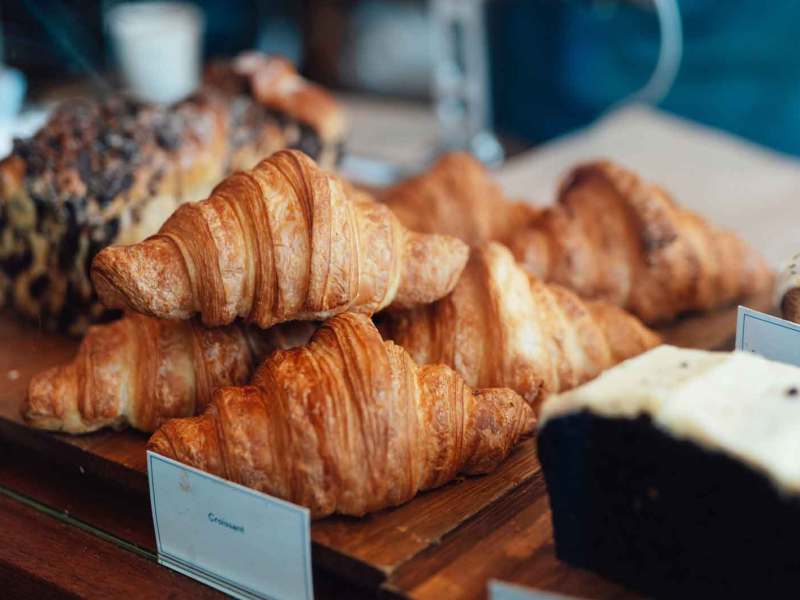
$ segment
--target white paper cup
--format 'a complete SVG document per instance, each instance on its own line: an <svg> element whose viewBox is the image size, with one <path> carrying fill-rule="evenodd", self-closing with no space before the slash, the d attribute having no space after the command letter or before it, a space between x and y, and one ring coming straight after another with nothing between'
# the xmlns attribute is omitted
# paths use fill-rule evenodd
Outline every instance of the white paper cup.
<svg viewBox="0 0 800 600"><path fill-rule="evenodd" d="M191 93L198 87L201 63L201 42L204 25L202 13L193 4L177 2L126 2L113 7L107 14L107 21L117 61L129 92L143 100L161 103L170 103L181 99Z"/></svg>

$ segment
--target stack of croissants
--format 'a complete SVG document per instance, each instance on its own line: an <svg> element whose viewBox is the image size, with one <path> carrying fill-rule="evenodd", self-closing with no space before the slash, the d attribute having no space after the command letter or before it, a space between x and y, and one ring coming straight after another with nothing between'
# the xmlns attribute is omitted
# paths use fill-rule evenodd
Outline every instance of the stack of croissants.
<svg viewBox="0 0 800 600"><path fill-rule="evenodd" d="M687 312L707 310L770 289L773 275L762 259L734 234L718 229L674 202L664 191L609 161L580 165L565 179L554 205L541 209L507 199L485 169L467 154L448 153L426 172L371 195L319 167L300 151L283 150L222 181L205 201L181 205L154 236L139 244L104 248L93 261L92 280L104 305L126 310L123 319L91 328L73 361L38 374L31 381L22 416L33 427L75 434L129 426L152 434L150 450L263 492L309 507L314 519L334 513L358 516L408 501L419 492L443 485L457 476L489 473L505 459L518 441L535 429L537 410L545 396L577 386L613 365L661 343L649 326Z"/></svg>

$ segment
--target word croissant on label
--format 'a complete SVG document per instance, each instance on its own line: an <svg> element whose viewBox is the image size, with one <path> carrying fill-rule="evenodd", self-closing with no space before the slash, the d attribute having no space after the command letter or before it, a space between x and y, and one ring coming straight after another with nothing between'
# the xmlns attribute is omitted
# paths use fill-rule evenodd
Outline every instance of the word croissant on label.
<svg viewBox="0 0 800 600"><path fill-rule="evenodd" d="M128 425L140 430L151 432L169 418L193 416L207 407L214 389L220 386L246 383L262 360L275 349L293 347L307 342L315 328L313 324L302 322L279 325L266 331L236 323L226 327L209 329L195 321L166 321L132 313L114 322L91 327L81 343L77 356L68 363L50 368L34 376L29 384L28 395L21 411L27 423L36 428L74 433L85 433L109 426L119 429Z"/></svg>
<svg viewBox="0 0 800 600"><path fill-rule="evenodd" d="M383 333L405 348L418 363L444 363L456 369L471 386L505 386L514 389L536 408L548 394L565 390L585 382L615 364L651 348L660 342L659 337L633 316L610 303L584 301L568 290L556 285L548 285L524 272L506 247L494 242L473 250L462 277L452 293L434 304L387 315L381 324Z"/></svg>
<svg viewBox="0 0 800 600"><path fill-rule="evenodd" d="M635 174L609 162L601 161L584 165L573 170L562 185L557 203L545 209L531 224L514 234L509 244L516 257L530 273L545 280L566 286L586 298L603 299L628 309L647 323L671 319L684 312L709 310L755 294L769 292L774 275L759 254L732 232L715 227L697 214L682 208L662 188L642 182Z"/></svg>
<svg viewBox="0 0 800 600"><path fill-rule="evenodd" d="M352 193L340 179L318 168L312 160L298 151L281 151L262 161L252 171L236 173L220 183L206 201L182 205L164 224L158 234L139 244L107 247L95 257L91 274L100 299L110 308L127 308L160 318L186 319L199 312L203 323L210 326L224 325L239 316L264 328L288 320L320 320L348 310L370 314L388 306L407 307L431 302L447 294L454 286L468 257L466 244L448 236L413 233L403 227L387 207Z"/></svg>
<svg viewBox="0 0 800 600"><path fill-rule="evenodd" d="M385 342L367 316L347 312L325 322L306 347L274 352L257 371L251 386L219 389L203 416L168 421L151 438L148 448L162 455L269 494L310 508L312 517L321 517L336 512L356 516L408 501L420 491L443 485L459 474L479 474L494 470L524 433L534 429L534 413L519 395L508 389L472 390L454 370L442 365L417 366L405 350L391 342Z"/></svg>

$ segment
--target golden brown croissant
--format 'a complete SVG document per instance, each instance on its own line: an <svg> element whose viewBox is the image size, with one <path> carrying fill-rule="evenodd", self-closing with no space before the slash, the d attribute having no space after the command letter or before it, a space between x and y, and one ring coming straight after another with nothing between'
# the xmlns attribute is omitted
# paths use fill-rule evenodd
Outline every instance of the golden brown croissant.
<svg viewBox="0 0 800 600"><path fill-rule="evenodd" d="M604 299L630 310L647 323L670 319L685 311L710 309L753 294L768 291L772 283L772 273L761 257L734 233L714 227L696 214L681 208L660 188L645 183L632 173L608 162L596 162L577 167L564 182L556 205L543 211L533 224L513 236L510 246L516 257L529 272L548 281L559 283L588 298Z"/></svg>
<svg viewBox="0 0 800 600"><path fill-rule="evenodd" d="M471 245L477 245L490 240L505 241L511 233L532 221L538 210L529 204L509 201L481 163L469 154L461 152L453 152L444 155L426 172L390 187L381 194L381 198L393 211L404 225L413 231L451 235L459 238Z"/></svg>
<svg viewBox="0 0 800 600"><path fill-rule="evenodd" d="M414 233L405 229L385 206L378 203L352 200L339 179L317 167L312 160L298 151L277 152L250 171L233 174L216 187L207 201L182 205L152 238L131 246L111 246L97 254L91 272L99 297L109 307L130 309L161 318L186 319L199 312L206 326L226 325L239 316L264 328L283 321L323 319L346 310L371 314L390 305L402 307L430 302L448 293L455 284L468 256L467 246L455 238Z"/></svg>
<svg viewBox="0 0 800 600"><path fill-rule="evenodd" d="M557 285L548 285L529 275L515 262L509 250L500 244L492 242L474 250L458 284L450 295L431 305L388 314L381 323L382 333L404 347L418 363L442 363L454 367L472 387L508 386L518 392L536 409L546 395L574 387L598 375L601 371L660 343L659 337L622 309L603 302L585 302L569 291Z"/></svg>
<svg viewBox="0 0 800 600"><path fill-rule="evenodd" d="M265 331L236 323L224 328L207 329L195 321L166 321L131 313L114 322L90 327L73 362L45 370L32 378L22 413L27 423L36 428L76 433L86 433L108 426L119 428L129 425L137 429L152 432L168 418L192 416L206 408L216 387L248 383L256 367L273 349L293 347L307 342L315 327L310 323L287 323Z"/></svg>
<svg viewBox="0 0 800 600"><path fill-rule="evenodd" d="M168 421L151 437L149 448L161 454L272 495L309 507L314 518L337 512L356 516L408 501L419 491L443 485L458 474L489 473L506 457L521 435L533 428L535 421L531 410L519 395L508 389L471 390L453 370L441 365L418 367L401 347L383 340L372 322L364 315L346 312L327 321L316 333L307 347L273 353L257 371L252 386L219 389L207 411L198 417Z"/></svg>

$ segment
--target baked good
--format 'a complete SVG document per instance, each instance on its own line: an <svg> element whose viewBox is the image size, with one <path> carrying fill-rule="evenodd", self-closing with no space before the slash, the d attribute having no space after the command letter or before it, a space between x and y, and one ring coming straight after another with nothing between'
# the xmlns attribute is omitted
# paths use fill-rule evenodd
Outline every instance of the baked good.
<svg viewBox="0 0 800 600"><path fill-rule="evenodd" d="M217 97L201 94L165 110L116 96L103 102L75 101L60 106L42 129L32 139L16 140L12 154L0 163L0 304L4 298L18 313L42 323L46 328L81 333L90 321L102 318L104 310L96 301L89 277L89 263L98 250L112 241L131 242L152 233L182 200L206 193L223 174L226 143L224 105Z"/></svg>
<svg viewBox="0 0 800 600"><path fill-rule="evenodd" d="M263 130L263 122L276 122L280 127L284 147L300 149L313 158L323 167L330 168L337 163L341 155L346 131L344 112L330 93L322 87L307 80L298 74L291 62L279 56L268 55L258 52L245 52L233 59L212 62L205 71L204 80L206 85L227 95L234 103L231 109L244 125L236 134L237 150L245 155L252 144L247 138ZM281 148L273 146L270 151L239 158L239 168L250 168L261 159Z"/></svg>
<svg viewBox="0 0 800 600"><path fill-rule="evenodd" d="M337 177L321 169L302 152L284 150L262 161L252 171L235 173L217 186L206 201L183 204L167 221L156 236L136 245L107 247L96 256L91 274L99 296L109 308L127 308L161 318L186 319L198 312L206 326L224 325L240 316L264 329L282 321L322 319L348 309L371 314L387 306L406 307L433 301L451 292L467 260L467 247L456 238L413 233L405 229L385 206L372 201L351 199Z"/></svg>
<svg viewBox="0 0 800 600"><path fill-rule="evenodd" d="M557 555L563 561L599 572L649 596L663 598L730 598L791 597L797 588L800 559L795 551L800 525L800 434L800 369L746 353L714 353L663 346L614 368L582 387L546 401L542 410L538 446L551 504Z"/></svg>
<svg viewBox="0 0 800 600"><path fill-rule="evenodd" d="M478 245L490 240L504 241L515 231L530 222L538 212L532 205L507 199L497 183L492 178L482 163L471 155L463 152L451 152L441 156L432 167L424 172L392 186L381 193L380 197L393 211L404 225L413 231L451 235L459 238L471 245Z"/></svg>
<svg viewBox="0 0 800 600"><path fill-rule="evenodd" d="M245 86L239 90L216 88L211 83L190 98L168 107L145 104L118 95L102 100L77 100L61 104L36 136L15 142L13 152L0 163L0 305L6 304L45 327L80 335L91 322L110 317L95 297L89 275L91 261L100 248L112 243L124 244L136 242L155 232L181 202L204 198L222 177L238 169L248 168L278 149L298 144L330 168L342 140L341 113L328 95L310 84L296 83L293 89L275 94L285 99L282 104L261 104ZM316 121L299 120L297 115L286 113L299 91L308 87L330 104ZM262 71L272 71L271 62L249 73L251 78L263 80ZM290 67L280 59L275 59L285 73Z"/></svg>
<svg viewBox="0 0 800 600"><path fill-rule="evenodd" d="M781 308L783 318L796 322L800 322L800 253L793 256L787 261L780 272L776 285L776 305Z"/></svg>
<svg viewBox="0 0 800 600"><path fill-rule="evenodd" d="M207 329L195 321L166 321L131 313L114 322L91 326L81 343L77 355L71 362L45 370L31 378L27 398L20 412L31 427L77 434L91 432L108 426L119 429L129 426L150 433L169 418L192 416L203 411L217 386L248 384L255 369L269 353L276 349L290 348L307 342L314 330L312 323L287 323L265 331L237 323L221 328Z"/></svg>
<svg viewBox="0 0 800 600"><path fill-rule="evenodd" d="M770 289L773 281L772 273L762 258L734 233L714 227L698 215L682 208L662 189L642 181L632 172L605 160L576 167L564 182L555 205L546 209L530 226L515 234L509 244L516 257L530 274L568 287L583 297L607 300L631 311L647 323L669 320L684 312L709 310Z"/></svg>
<svg viewBox="0 0 800 600"><path fill-rule="evenodd" d="M622 309L602 301L583 301L571 292L557 285L548 285L522 271L507 248L495 241L473 249L469 261L454 291L438 302L408 311L388 313L381 323L382 332L406 349L419 364L443 363L455 368L472 387L510 387L522 395L535 408L550 393L568 389L586 381L612 365L651 348L660 342L659 337Z"/></svg>
<svg viewBox="0 0 800 600"><path fill-rule="evenodd" d="M315 334L307 347L273 353L258 370L251 386L219 389L207 411L198 417L168 421L152 436L148 445L151 450L243 485L309 507L313 519L336 512L356 516L406 502L419 492L445 484L459 473L470 475L491 472L507 455L522 434L534 427L533 413L520 396L508 389L471 390L453 370L441 365L417 366L403 349L391 342L384 342L368 317L351 312L332 317Z"/></svg>

